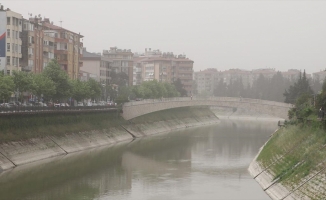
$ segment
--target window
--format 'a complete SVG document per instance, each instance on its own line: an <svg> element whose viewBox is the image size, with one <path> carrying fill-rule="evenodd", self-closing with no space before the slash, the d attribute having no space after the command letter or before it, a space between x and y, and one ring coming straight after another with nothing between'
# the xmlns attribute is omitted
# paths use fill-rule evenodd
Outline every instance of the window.
<svg viewBox="0 0 326 200"><path fill-rule="evenodd" d="M19 36L19 32L17 31L16 31L16 38L17 40Z"/></svg>
<svg viewBox="0 0 326 200"><path fill-rule="evenodd" d="M10 65L11 62L9 61L11 61L10 56L7 56L7 61L6 61L8 66L9 65Z"/></svg>
<svg viewBox="0 0 326 200"><path fill-rule="evenodd" d="M7 25L8 25L12 24L9 22L11 21L9 16L8 18L7 16Z"/></svg>
<svg viewBox="0 0 326 200"><path fill-rule="evenodd" d="M33 60L28 60L28 66L33 66L34 62L33 64Z"/></svg>
<svg viewBox="0 0 326 200"><path fill-rule="evenodd" d="M10 38L10 33L11 33L10 29L7 29L7 38Z"/></svg>
<svg viewBox="0 0 326 200"><path fill-rule="evenodd" d="M12 34L13 32L13 38L15 38L15 31L13 29Z"/></svg>
<svg viewBox="0 0 326 200"><path fill-rule="evenodd" d="M7 43L7 52L10 52L10 43Z"/></svg>

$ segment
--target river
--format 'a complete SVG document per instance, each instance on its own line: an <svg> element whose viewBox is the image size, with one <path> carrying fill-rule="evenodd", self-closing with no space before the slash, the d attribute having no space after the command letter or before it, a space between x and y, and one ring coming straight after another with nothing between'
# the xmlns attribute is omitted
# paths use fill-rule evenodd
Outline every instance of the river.
<svg viewBox="0 0 326 200"><path fill-rule="evenodd" d="M248 166L258 152L260 147L264 144L277 127L277 121L222 120L219 124L203 127L185 129L163 134L146 137L118 144L85 151L36 162L18 167L0 174L0 199L8 200L15 199L42 199L50 200L87 199L140 200L224 200L231 199L266 200L270 199L247 171Z"/></svg>

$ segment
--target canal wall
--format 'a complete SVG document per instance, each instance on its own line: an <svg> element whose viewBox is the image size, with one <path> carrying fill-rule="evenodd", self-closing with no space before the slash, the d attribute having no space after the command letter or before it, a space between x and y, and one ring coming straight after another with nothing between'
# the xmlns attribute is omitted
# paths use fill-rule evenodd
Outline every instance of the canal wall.
<svg viewBox="0 0 326 200"><path fill-rule="evenodd" d="M277 200L311 199L326 199L326 144L326 139L325 132L321 129L314 127L302 127L298 125L284 127L276 131L260 150L256 157L251 163L248 170L251 175L259 184L262 188L272 199Z"/></svg>
<svg viewBox="0 0 326 200"><path fill-rule="evenodd" d="M208 107L190 108L187 107L157 112L142 116L129 121L127 121L113 114L116 121L108 125L105 129L102 125L100 130L81 131L62 134L43 134L42 136L18 140L4 142L0 143L0 171L9 169L21 165L52 157L68 154L88 149L106 145L112 145L124 141L132 140L138 137L142 137L184 128L207 125L219 122L219 119L210 111Z"/></svg>

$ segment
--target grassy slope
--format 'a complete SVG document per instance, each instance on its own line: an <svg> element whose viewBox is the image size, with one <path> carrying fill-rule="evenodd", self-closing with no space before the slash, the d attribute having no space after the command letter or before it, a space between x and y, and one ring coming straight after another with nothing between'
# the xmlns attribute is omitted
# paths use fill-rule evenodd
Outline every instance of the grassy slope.
<svg viewBox="0 0 326 200"><path fill-rule="evenodd" d="M279 179L277 180L292 190L294 189L317 172L321 171L326 165L325 158L326 160L326 132L321 128L310 126L291 125L281 129L275 133L263 149L257 159L264 167L269 167L269 171L274 175L274 180ZM321 173L325 173L323 170Z"/></svg>

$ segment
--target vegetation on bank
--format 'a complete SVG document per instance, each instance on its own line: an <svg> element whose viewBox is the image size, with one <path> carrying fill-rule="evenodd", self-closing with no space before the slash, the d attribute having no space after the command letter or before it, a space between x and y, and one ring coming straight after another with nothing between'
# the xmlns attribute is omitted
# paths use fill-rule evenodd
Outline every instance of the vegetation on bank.
<svg viewBox="0 0 326 200"><path fill-rule="evenodd" d="M65 102L69 99L70 100L82 101L86 99L90 99L94 101L102 100L107 101L111 100L119 104L137 98L153 98L187 96L187 92L179 78L172 83L164 82L159 82L156 80L143 82L139 85L135 86L128 86L129 78L127 74L123 73L110 72L110 83L104 80L97 81L91 78L85 82L78 79L70 79L67 73L62 69L55 59L47 65L41 73L37 74L20 71L14 71L12 76L4 75L3 71L0 71L0 103L9 101L28 102L26 101L37 102L37 101L44 102Z"/></svg>
<svg viewBox="0 0 326 200"><path fill-rule="evenodd" d="M302 195L311 199L321 199L325 193L324 189L319 187L325 185L325 181L322 177L326 177L326 123L324 110L319 108L326 106L326 82L324 81L322 88L319 94L311 95L311 91L308 80L303 76L292 86L284 94L287 102L293 102L295 106L289 112L289 117L290 121L287 121L283 127L273 134L260 153L257 160L267 172L273 176L273 181L279 182L291 190L296 190ZM309 184L302 184L309 180Z"/></svg>
<svg viewBox="0 0 326 200"><path fill-rule="evenodd" d="M48 114L20 115L21 116L12 115L2 116L0 119L0 141L2 142L22 140L38 137L41 137L55 135L63 135L67 133L75 133L83 131L100 130L121 125L127 123L120 115L116 110L112 112L84 113L74 113L66 114L60 113L56 114L52 113Z"/></svg>
<svg viewBox="0 0 326 200"><path fill-rule="evenodd" d="M94 130L101 130L116 127L130 123L122 118L119 112L115 111L110 112L85 113L55 114L45 114L23 115L19 116L13 115L8 115L0 117L0 143L3 142L23 140L32 138L49 136L53 135L58 136L70 133L75 133ZM185 107L181 108L178 108L160 111L135 118L131 121L134 123L146 123L175 119L189 118L214 115L208 107Z"/></svg>

